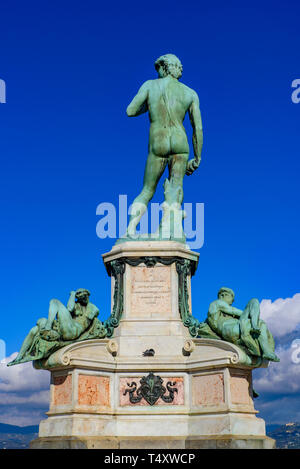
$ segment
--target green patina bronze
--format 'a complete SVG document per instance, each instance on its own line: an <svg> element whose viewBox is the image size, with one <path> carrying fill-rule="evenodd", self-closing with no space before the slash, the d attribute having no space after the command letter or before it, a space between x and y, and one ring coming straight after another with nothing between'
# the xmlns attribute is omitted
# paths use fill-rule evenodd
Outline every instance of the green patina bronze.
<svg viewBox="0 0 300 469"><path fill-rule="evenodd" d="M40 360L49 357L52 353L61 348L72 343L89 339L104 338L107 334L107 330L97 318L99 311L97 307L89 302L90 292L85 289L78 289L76 292L72 291L66 308L57 298L50 301L48 318L42 318L38 320L36 325L30 330L23 343L17 358L7 365L10 366L30 361Z"/></svg>
<svg viewBox="0 0 300 469"><path fill-rule="evenodd" d="M209 338L223 340L230 342L242 348L248 356L278 362L279 360L275 353L275 345L273 337L266 324L260 317L260 308L259 301L254 298L249 301L244 310L241 310L232 306L234 299L234 293L232 289L223 286L218 293L218 299L212 302L209 307L207 318L204 322L199 324L198 329L197 336L201 338Z"/></svg>
<svg viewBox="0 0 300 469"><path fill-rule="evenodd" d="M157 79L147 81L142 85L137 94L127 108L127 115L131 117L148 112L150 117L149 150L145 171L142 191L133 202L130 220L126 233L118 242L136 239L136 228L139 222L155 192L158 183L166 167L169 169L169 176L164 185L165 192L164 213L162 221L157 233L150 235L151 239L170 239L185 242L185 238L182 227L183 213L181 209L183 198L183 179L185 174L190 175L197 169L200 163L203 140L202 124L197 93L185 85L178 81L182 74L182 65L179 59L173 54L165 54L155 61L155 67L158 73ZM186 113L188 112L193 130L193 142L194 158L189 161L189 145L183 123ZM141 235L140 239L145 239L145 235Z"/></svg>
<svg viewBox="0 0 300 469"><path fill-rule="evenodd" d="M265 322L260 317L260 308L259 301L255 298L250 300L244 310L241 310L231 306L234 300L234 293L232 289L223 287L219 290L218 299L214 301L210 304L207 318L203 323L192 316L189 309L189 298L187 284L187 279L191 274L191 262L188 260L176 260L176 267L178 275L178 289L179 313L184 326L188 328L189 332L192 337L205 338L224 340L239 346L246 354L250 359L250 363L255 363L260 364L263 359L278 362L279 360L275 353L275 344L274 339Z"/></svg>
<svg viewBox="0 0 300 469"><path fill-rule="evenodd" d="M176 268L178 276L178 299L179 311L181 319L185 327L188 327L190 335L193 337L197 337L198 329L200 323L197 319L192 316L189 309L189 299L187 283L187 278L192 275L192 265L195 264L186 259L180 259L176 261Z"/></svg>
<svg viewBox="0 0 300 469"><path fill-rule="evenodd" d="M152 371L146 376L142 377L140 381L140 386L138 389L135 381L126 384L130 387L123 392L123 395L129 394L129 399L132 404L138 403L144 398L148 404L152 406L157 402L160 397L164 402L169 403L173 402L174 398L174 393L178 393L178 389L173 387L177 384L174 382L168 381L165 387L163 383L163 379L159 376L154 375ZM165 395L168 390L169 394Z"/></svg>
<svg viewBox="0 0 300 469"><path fill-rule="evenodd" d="M125 271L125 264L123 259L114 261L108 264L109 274L114 276L115 281L114 288L113 307L112 312L109 318L104 322L104 326L107 331L107 337L112 337L115 329L119 324L123 311L123 289L124 291L123 282L123 275Z"/></svg>
<svg viewBox="0 0 300 469"><path fill-rule="evenodd" d="M182 321L192 337L205 338L224 340L239 346L245 353L246 363L259 365L263 359L274 361L280 361L275 354L275 347L274 340L264 321L260 319L260 311L258 299L251 299L243 311L231 306L234 300L234 294L232 290L224 287L219 290L218 299L210 303L207 319L202 323L191 315L189 308L189 299L187 283L187 279L195 273L197 263L177 257L168 258L149 256L150 257L126 258L126 257L110 262L107 266L109 274L114 276L115 280L112 312L109 318L103 323L97 318L99 311L97 307L89 302L89 292L85 289L79 289L70 293L70 297L66 308L59 300L53 299L50 302L48 318L41 318L25 338L18 356L8 366L31 361L40 361L48 357L58 349L76 342L98 338L113 337L114 329L118 326L123 313L123 279L126 263L135 267L143 262L148 268L152 268L158 263L169 265L175 262L178 276L178 299L179 313Z"/></svg>

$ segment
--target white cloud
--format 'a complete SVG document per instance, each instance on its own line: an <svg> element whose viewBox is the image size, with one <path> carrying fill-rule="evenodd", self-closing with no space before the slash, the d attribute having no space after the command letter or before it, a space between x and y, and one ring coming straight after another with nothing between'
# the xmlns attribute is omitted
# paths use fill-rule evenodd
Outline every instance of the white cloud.
<svg viewBox="0 0 300 469"><path fill-rule="evenodd" d="M23 363L9 367L6 366L8 362L12 361L16 357L17 353L13 353L10 357L5 358L0 365L0 393L3 392L35 391L49 389L50 381L50 373L46 370L37 370L33 368L32 362Z"/></svg>
<svg viewBox="0 0 300 469"><path fill-rule="evenodd" d="M261 313L261 317L267 324L274 337L281 337L295 330L298 325L300 325L300 293L296 293L292 298L283 299L281 297L273 302L267 299L262 300L260 305Z"/></svg>
<svg viewBox="0 0 300 469"><path fill-rule="evenodd" d="M13 393L0 393L1 405L19 405L21 404L30 405L34 407L40 407L44 405L49 405L49 400L50 392L45 390L46 391L34 392L28 396L20 395Z"/></svg>
<svg viewBox="0 0 300 469"><path fill-rule="evenodd" d="M33 368L32 362L28 362L10 367L7 367L7 363L11 361L16 357L17 353L13 353L10 357L5 358L0 365L0 422L19 426L32 425L38 424L43 417L44 419L44 413L49 407L50 372L44 370L37 370Z"/></svg>
<svg viewBox="0 0 300 469"><path fill-rule="evenodd" d="M266 369L255 370L253 374L254 382L254 388L260 393L267 393L273 395L288 395L300 393L300 363L294 363L292 357L295 350L290 343L290 347L286 348L281 347L275 351L281 360L277 364L276 362L270 363L268 368Z"/></svg>

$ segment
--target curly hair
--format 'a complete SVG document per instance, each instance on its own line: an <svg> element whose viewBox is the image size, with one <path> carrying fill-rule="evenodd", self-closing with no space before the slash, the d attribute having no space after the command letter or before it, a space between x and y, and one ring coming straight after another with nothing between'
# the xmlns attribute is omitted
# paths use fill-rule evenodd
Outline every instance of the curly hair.
<svg viewBox="0 0 300 469"><path fill-rule="evenodd" d="M82 288L80 288L76 290L76 294L75 295L77 299L78 297L79 296L87 294L89 297L90 295L90 294L89 290Z"/></svg>
<svg viewBox="0 0 300 469"><path fill-rule="evenodd" d="M179 78L182 74L183 67L178 57L173 54L167 54L160 56L155 62L155 69L158 71L161 66L162 66L166 76L169 75L173 76L175 78ZM176 66L174 67L170 67L171 65Z"/></svg>

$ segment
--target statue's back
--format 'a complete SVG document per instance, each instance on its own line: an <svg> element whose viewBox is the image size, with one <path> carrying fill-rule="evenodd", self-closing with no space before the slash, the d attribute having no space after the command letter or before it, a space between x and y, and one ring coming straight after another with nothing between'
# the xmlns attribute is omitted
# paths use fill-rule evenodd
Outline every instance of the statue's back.
<svg viewBox="0 0 300 469"><path fill-rule="evenodd" d="M176 80L169 77L152 80L150 83L148 97L148 105L149 115L151 123L159 122L164 125L178 124L182 125L185 115L191 105L192 99L192 90Z"/></svg>

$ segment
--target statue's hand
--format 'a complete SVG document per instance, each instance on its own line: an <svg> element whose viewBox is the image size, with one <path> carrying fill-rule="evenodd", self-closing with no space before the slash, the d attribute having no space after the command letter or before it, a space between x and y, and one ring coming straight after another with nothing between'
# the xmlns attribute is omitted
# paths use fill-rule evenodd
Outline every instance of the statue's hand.
<svg viewBox="0 0 300 469"><path fill-rule="evenodd" d="M201 160L197 160L194 158L190 160L189 160L187 164L186 173L184 174L189 175L190 175L199 167L200 161Z"/></svg>

